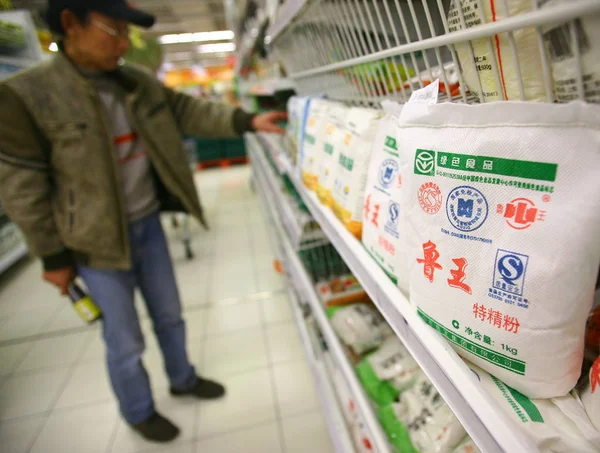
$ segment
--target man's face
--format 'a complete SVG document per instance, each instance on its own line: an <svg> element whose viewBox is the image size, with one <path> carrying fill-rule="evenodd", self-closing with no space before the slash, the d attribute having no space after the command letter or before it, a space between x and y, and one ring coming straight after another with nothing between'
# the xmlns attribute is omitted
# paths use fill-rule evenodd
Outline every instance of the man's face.
<svg viewBox="0 0 600 453"><path fill-rule="evenodd" d="M129 47L128 32L128 22L120 21L99 13L91 12L87 22L70 21L65 28L67 38L77 57L77 63L98 71L113 71Z"/></svg>

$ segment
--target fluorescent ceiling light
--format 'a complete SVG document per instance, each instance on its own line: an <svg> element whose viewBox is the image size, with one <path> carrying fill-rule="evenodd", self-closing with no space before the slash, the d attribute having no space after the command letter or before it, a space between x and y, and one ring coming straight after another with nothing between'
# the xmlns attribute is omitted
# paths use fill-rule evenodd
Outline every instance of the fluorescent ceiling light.
<svg viewBox="0 0 600 453"><path fill-rule="evenodd" d="M170 34L161 36L158 41L162 44L176 44L180 43L203 42L230 40L234 39L235 35L233 31L229 30L223 31L204 32L192 33Z"/></svg>
<svg viewBox="0 0 600 453"><path fill-rule="evenodd" d="M198 53L211 53L228 52L232 52L236 50L236 46L235 43L219 43L217 44L211 44L201 45L197 47Z"/></svg>
<svg viewBox="0 0 600 453"><path fill-rule="evenodd" d="M49 46L49 50L53 52L57 52L59 50L58 46L56 42L52 42Z"/></svg>

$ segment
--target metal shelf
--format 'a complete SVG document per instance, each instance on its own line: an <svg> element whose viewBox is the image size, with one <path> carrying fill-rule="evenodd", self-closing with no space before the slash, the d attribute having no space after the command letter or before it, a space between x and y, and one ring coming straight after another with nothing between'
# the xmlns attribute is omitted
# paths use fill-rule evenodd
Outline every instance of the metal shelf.
<svg viewBox="0 0 600 453"><path fill-rule="evenodd" d="M426 325L418 316L415 308L386 275L370 256L359 241L347 231L331 211L323 207L315 195L304 187L296 171L292 171L288 175L310 211L325 233L391 326L440 393L482 452L533 452L538 451L533 441L498 408L496 402L487 395L463 361L452 348L437 332Z"/></svg>
<svg viewBox="0 0 600 453"><path fill-rule="evenodd" d="M268 163L264 154L264 149L253 134L247 134L248 151L253 167L256 172L255 182L264 203L270 209L270 216L274 223L279 224L280 238L286 270L296 290L309 304L330 351L352 394L362 423L368 428L369 439L374 447L374 451L378 453L391 453L391 448L373 411L372 406L359 381L339 339L333 330L311 280L295 250L286 235L282 224L277 205L280 201L277 195L276 175ZM342 422L337 416L327 421L331 431L336 433L333 438L338 452L353 452L354 448L348 449L344 434L343 439L339 439L339 427ZM331 388L331 381L326 384ZM325 412L328 417L334 416Z"/></svg>
<svg viewBox="0 0 600 453"><path fill-rule="evenodd" d="M0 274L2 274L13 265L18 261L23 258L28 254L28 249L25 243L21 243L12 250L0 257Z"/></svg>

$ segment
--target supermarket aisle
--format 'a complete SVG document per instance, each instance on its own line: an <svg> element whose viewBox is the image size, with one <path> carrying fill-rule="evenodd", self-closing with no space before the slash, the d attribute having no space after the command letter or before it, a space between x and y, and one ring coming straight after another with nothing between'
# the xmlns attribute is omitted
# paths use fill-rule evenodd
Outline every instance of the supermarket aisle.
<svg viewBox="0 0 600 453"><path fill-rule="evenodd" d="M157 346L142 303L138 304L147 346L144 361L150 374L158 409L175 421L183 432L172 445L162 446L145 442L122 423L107 382L98 327L83 326L67 302L40 281L40 267L33 260L13 269L11 278L0 279L0 450L4 453L126 453L159 451L166 453L301 453L328 453L332 451L311 377L283 289L283 279L274 273L266 226L260 213L257 199L248 189L249 167L237 167L232 169L202 172L198 179L211 230L208 234L193 226L195 260L186 261L179 231L165 218L184 306L191 357L200 372L224 382L229 390L226 399L216 402L171 399Z"/></svg>

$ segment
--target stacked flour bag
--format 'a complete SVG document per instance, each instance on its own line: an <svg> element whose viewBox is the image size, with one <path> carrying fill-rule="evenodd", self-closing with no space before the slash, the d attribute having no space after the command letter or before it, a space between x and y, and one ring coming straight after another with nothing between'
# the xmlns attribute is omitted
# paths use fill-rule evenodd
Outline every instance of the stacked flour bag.
<svg viewBox="0 0 600 453"><path fill-rule="evenodd" d="M475 365L467 363L471 370L487 395L491 397L497 402L497 406L518 426L526 432L536 448L541 452L564 453L590 453L600 451L600 432L593 426L580 401L577 397L571 394L560 397L548 399L531 399ZM530 446L524 446L522 451L531 451Z"/></svg>
<svg viewBox="0 0 600 453"><path fill-rule="evenodd" d="M346 119L349 109L342 104L335 104L330 108L325 128L325 134L321 156L318 160L317 196L324 205L331 208L333 204L332 192L340 149L346 135Z"/></svg>
<svg viewBox="0 0 600 453"><path fill-rule="evenodd" d="M582 392L580 392L580 396L588 416L590 420L596 429L600 431L600 357L594 363L591 368L588 375L587 384Z"/></svg>
<svg viewBox="0 0 600 453"><path fill-rule="evenodd" d="M567 102L579 98L578 85L580 71L579 63L575 51L575 44L572 38L572 28L574 28L578 46L581 56L581 67L584 86L585 100L589 102L600 103L600 60L597 55L600 50L600 15L588 15L571 22L542 26L545 42L551 62L555 96L559 102ZM570 3L569 0L537 0L539 6L543 9L562 4Z"/></svg>
<svg viewBox="0 0 600 453"><path fill-rule="evenodd" d="M395 401L400 393L412 387L421 372L417 363L397 336L389 336L378 349L378 350L367 356L356 366L356 372L363 387L371 399L379 405L386 405Z"/></svg>
<svg viewBox="0 0 600 453"><path fill-rule="evenodd" d="M368 168L372 147L378 127L378 123L382 115L381 111L353 106L348 113L346 120L346 133L342 142L336 166L333 190L333 210L336 215L353 235L360 239L362 235L364 197Z"/></svg>
<svg viewBox="0 0 600 453"><path fill-rule="evenodd" d="M381 345L386 337L392 334L392 330L383 318L379 311L371 305L360 303L342 307L333 307L328 309L328 313L334 330L344 344L350 348L354 354L359 355L370 351Z"/></svg>
<svg viewBox="0 0 600 453"><path fill-rule="evenodd" d="M494 35L493 39L483 38L455 45L461 66L464 81L471 92L480 95L480 86L483 91L483 97L486 102L498 100L520 100L521 96L518 79L522 78L524 91L524 100L546 100L542 62L536 29L530 27L516 30L512 32L516 49L515 56L509 36L505 33ZM486 23L500 21L532 10L532 0L506 0L502 3L495 0L452 0L448 15L449 32L471 28ZM478 6L482 4L483 12Z"/></svg>
<svg viewBox="0 0 600 453"><path fill-rule="evenodd" d="M367 173L367 179L364 197L362 239L364 247L392 280L397 283L404 293L408 295L408 267L403 240L400 221L401 209L399 202L399 193L402 183L396 138L397 118L401 111L401 105L388 101L382 103L385 115L378 123Z"/></svg>
<svg viewBox="0 0 600 453"><path fill-rule="evenodd" d="M391 441L398 451L428 453L450 452L462 443L467 432L430 381L424 374L420 373L413 387L400 395L398 402L380 409L379 417L383 427Z"/></svg>
<svg viewBox="0 0 600 453"><path fill-rule="evenodd" d="M319 160L321 157L328 116L328 112L332 103L322 99L312 99L309 105L304 135L301 170L302 179L306 187L315 192L318 178L317 172Z"/></svg>
<svg viewBox="0 0 600 453"><path fill-rule="evenodd" d="M581 370L586 319L591 307L600 255L600 106L578 102L567 104L506 102L477 105L442 104L430 105L409 103L404 106L399 122L397 137L404 186L401 195L401 204L405 213L410 271L410 298L424 321L445 337L460 354L529 397L546 398L566 395L576 384ZM434 206L424 199L433 190L437 194Z"/></svg>

